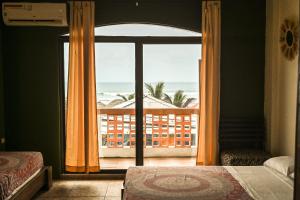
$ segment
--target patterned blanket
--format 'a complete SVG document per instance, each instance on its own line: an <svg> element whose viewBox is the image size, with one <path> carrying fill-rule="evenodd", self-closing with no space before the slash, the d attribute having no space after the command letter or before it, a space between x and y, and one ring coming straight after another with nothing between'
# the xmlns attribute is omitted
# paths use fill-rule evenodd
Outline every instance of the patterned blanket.
<svg viewBox="0 0 300 200"><path fill-rule="evenodd" d="M217 167L212 167L133 167L128 169L124 185L124 200L199 200L252 200L252 199L239 183L224 167Z"/></svg>
<svg viewBox="0 0 300 200"><path fill-rule="evenodd" d="M14 190L24 183L28 178L32 176L35 172L43 167L43 159L41 153L37 152L0 152L0 200L3 200L10 196Z"/></svg>

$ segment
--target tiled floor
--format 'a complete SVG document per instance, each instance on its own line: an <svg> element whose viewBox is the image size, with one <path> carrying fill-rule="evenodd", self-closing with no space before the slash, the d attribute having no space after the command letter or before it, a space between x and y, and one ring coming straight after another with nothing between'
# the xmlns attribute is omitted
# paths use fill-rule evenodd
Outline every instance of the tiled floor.
<svg viewBox="0 0 300 200"><path fill-rule="evenodd" d="M70 199L79 200L121 200L121 189L123 184L123 180L83 180L79 181L69 180L62 181L55 181L52 188L48 191L38 194L35 200L72 200ZM145 158L145 166L195 166L195 158L190 157L188 158ZM134 166L134 159L126 158L107 158L100 161L102 168L111 169L126 169L130 166Z"/></svg>
<svg viewBox="0 0 300 200"><path fill-rule="evenodd" d="M144 158L144 165L147 166L195 166L196 164L196 158L194 157L161 157L157 158ZM135 158L101 158L100 160L100 164L102 169L127 169L131 166L135 166Z"/></svg>
<svg viewBox="0 0 300 200"><path fill-rule="evenodd" d="M73 181L67 181L55 181L52 188L48 191L39 193L35 199L36 200L69 200L73 199L78 200L121 200L121 190L123 182L122 180L102 180L97 181L91 180Z"/></svg>

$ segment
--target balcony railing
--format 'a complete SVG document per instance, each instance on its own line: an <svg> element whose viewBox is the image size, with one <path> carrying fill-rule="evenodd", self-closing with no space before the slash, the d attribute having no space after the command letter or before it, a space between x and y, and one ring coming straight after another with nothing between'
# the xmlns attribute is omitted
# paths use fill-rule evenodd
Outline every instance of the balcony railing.
<svg viewBox="0 0 300 200"><path fill-rule="evenodd" d="M144 137L144 146L147 148L189 148L196 146L197 138L197 125L199 110L192 108L146 108L144 111L144 127L143 131ZM98 120L99 139L101 148L131 148L135 147L135 136L136 132L135 127L135 109L129 108L104 108L97 110Z"/></svg>

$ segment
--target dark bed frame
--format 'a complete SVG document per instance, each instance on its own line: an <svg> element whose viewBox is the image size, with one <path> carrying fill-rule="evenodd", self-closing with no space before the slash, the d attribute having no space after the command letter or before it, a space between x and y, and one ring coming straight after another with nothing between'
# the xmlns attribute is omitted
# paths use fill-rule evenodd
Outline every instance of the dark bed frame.
<svg viewBox="0 0 300 200"><path fill-rule="evenodd" d="M52 184L52 167L50 166L45 166L40 170L41 171L37 174L28 182L15 193L9 200L30 200L34 197L36 193L42 189L43 189L47 190L51 188Z"/></svg>

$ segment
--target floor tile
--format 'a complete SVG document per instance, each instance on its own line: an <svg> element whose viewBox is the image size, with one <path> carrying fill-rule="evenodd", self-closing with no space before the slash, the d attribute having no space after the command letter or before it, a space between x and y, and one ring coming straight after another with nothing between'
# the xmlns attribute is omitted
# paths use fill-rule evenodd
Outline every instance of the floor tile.
<svg viewBox="0 0 300 200"><path fill-rule="evenodd" d="M105 195L106 195L108 187L111 183L114 184L119 184L115 181L98 181L88 180L86 181L56 181L53 183L53 187L48 191L43 191L38 194L36 198L37 200L50 199L55 199L53 200L60 199L58 200L65 199L85 199L90 200L97 199L104 200Z"/></svg>
<svg viewBox="0 0 300 200"><path fill-rule="evenodd" d="M52 188L49 191L45 191L40 194L40 197L65 197L69 196L69 194L71 190L72 186L60 185L53 184Z"/></svg>
<svg viewBox="0 0 300 200"><path fill-rule="evenodd" d="M86 196L92 197L103 196L103 197L105 196L107 191L107 186L109 185L101 185L99 186L95 185L91 185L88 184L84 185L77 185L73 186L70 192L69 192L68 196L75 197L79 197L83 196L88 197Z"/></svg>
<svg viewBox="0 0 300 200"><path fill-rule="evenodd" d="M121 195L121 190L123 186L123 181L111 181L108 186L107 192L106 194L107 198L108 196L111 197L120 197Z"/></svg>
<svg viewBox="0 0 300 200"><path fill-rule="evenodd" d="M121 200L121 197L105 197L105 200Z"/></svg>

